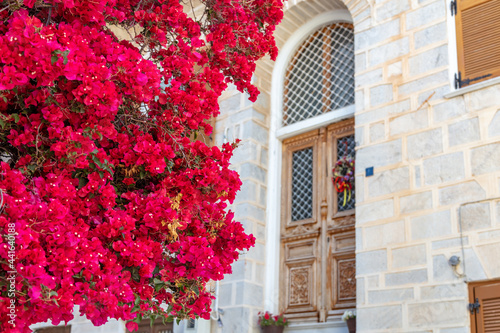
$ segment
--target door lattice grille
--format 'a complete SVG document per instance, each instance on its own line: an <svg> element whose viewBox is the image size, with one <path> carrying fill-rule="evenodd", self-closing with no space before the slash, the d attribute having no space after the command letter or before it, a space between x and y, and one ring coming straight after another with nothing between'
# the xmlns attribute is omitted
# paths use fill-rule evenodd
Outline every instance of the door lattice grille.
<svg viewBox="0 0 500 333"><path fill-rule="evenodd" d="M287 71L287 76L285 82L283 127L306 119L350 105L354 103L354 37L352 24L336 23L322 28L310 36L301 46L291 61Z"/></svg>
<svg viewBox="0 0 500 333"><path fill-rule="evenodd" d="M292 156L292 221L297 221L310 218L312 217L313 197L313 147L295 151Z"/></svg>

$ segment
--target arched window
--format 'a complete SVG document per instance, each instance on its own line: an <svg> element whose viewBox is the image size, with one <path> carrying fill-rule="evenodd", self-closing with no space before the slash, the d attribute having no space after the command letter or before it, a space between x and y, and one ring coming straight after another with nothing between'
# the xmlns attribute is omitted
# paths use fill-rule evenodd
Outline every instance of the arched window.
<svg viewBox="0 0 500 333"><path fill-rule="evenodd" d="M333 170L339 161L355 161L354 118L337 122L327 121L304 133L301 129L301 122L328 112L334 112L354 104L354 39L352 23L333 23L316 30L302 43L288 64L285 77L283 103L283 127L294 124L287 129L297 128L296 135L288 138L282 142L281 256L281 280L287 283L280 290L280 311L284 311L292 321L322 321L339 319L345 309L354 308L356 302L354 209L355 205L355 193L352 168L350 175L351 180L345 190L337 191Z"/></svg>
<svg viewBox="0 0 500 333"><path fill-rule="evenodd" d="M346 23L334 23L321 28L307 38L299 48L289 63L286 74L284 91L283 114L283 127L324 113L334 111L354 103L354 37L352 24Z"/></svg>

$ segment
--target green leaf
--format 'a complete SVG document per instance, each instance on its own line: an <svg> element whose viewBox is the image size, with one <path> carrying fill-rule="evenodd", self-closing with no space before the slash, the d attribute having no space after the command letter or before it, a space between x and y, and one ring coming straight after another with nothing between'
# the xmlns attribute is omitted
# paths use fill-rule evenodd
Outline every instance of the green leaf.
<svg viewBox="0 0 500 333"><path fill-rule="evenodd" d="M6 125L4 121L1 119L0 120L0 127L1 125L2 129L5 129L5 125Z"/></svg>
<svg viewBox="0 0 500 333"><path fill-rule="evenodd" d="M68 58L67 57L70 51L69 50L65 50L67 51L62 52L63 57L64 61L63 59L63 63L65 66L68 62Z"/></svg>
<svg viewBox="0 0 500 333"><path fill-rule="evenodd" d="M102 164L98 158L95 154L92 154L92 159L95 164L101 168L103 168Z"/></svg>
<svg viewBox="0 0 500 333"><path fill-rule="evenodd" d="M153 281L155 290L157 292L162 289L165 285L166 284L162 281L156 278L155 277Z"/></svg>
<svg viewBox="0 0 500 333"><path fill-rule="evenodd" d="M79 182L78 189L84 188L83 187L89 182L88 178L82 177L83 178L79 178Z"/></svg>
<svg viewBox="0 0 500 333"><path fill-rule="evenodd" d="M166 167L168 172L171 172L174 165L174 162L171 160L169 160L165 157L164 159L166 163Z"/></svg>
<svg viewBox="0 0 500 333"><path fill-rule="evenodd" d="M52 56L51 59L51 64L52 64L56 63L59 58L57 57L59 56Z"/></svg>
<svg viewBox="0 0 500 333"><path fill-rule="evenodd" d="M154 321L155 323L156 316L152 315L150 315L150 326L153 327L154 325Z"/></svg>
<svg viewBox="0 0 500 333"><path fill-rule="evenodd" d="M12 113L14 114L10 114L14 117L15 123L18 123L20 119L19 115L16 113Z"/></svg>

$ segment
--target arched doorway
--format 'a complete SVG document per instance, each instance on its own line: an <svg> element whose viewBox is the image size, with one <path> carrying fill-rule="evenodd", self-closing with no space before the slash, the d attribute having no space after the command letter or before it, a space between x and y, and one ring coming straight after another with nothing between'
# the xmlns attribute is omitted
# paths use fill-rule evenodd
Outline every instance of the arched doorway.
<svg viewBox="0 0 500 333"><path fill-rule="evenodd" d="M282 141L282 157L280 239L280 312L285 312L290 319L302 322L323 322L329 319L338 319L345 309L355 307L355 261L354 204L353 171L348 186L339 196L332 183L333 170L339 159L354 162L354 122L352 116L347 120L335 117L336 113L353 112L354 96L354 34L352 24L345 20L338 20L320 26L302 42L287 65L284 81L281 128L288 131L287 138ZM316 120L315 129L304 133L302 124Z"/></svg>

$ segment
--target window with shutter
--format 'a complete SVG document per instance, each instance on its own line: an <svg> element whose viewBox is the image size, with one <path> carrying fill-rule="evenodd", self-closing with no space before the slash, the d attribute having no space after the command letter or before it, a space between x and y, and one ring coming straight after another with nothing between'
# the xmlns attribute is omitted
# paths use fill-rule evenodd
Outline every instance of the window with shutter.
<svg viewBox="0 0 500 333"><path fill-rule="evenodd" d="M456 27L458 59L458 71L455 86L459 88L478 82L495 77L500 76L500 23L500 0L456 0L452 2L452 8L456 8Z"/></svg>
<svg viewBox="0 0 500 333"><path fill-rule="evenodd" d="M471 315L471 333L496 333L500 332L500 280L496 280L494 281L490 281L473 283L469 283L469 299L470 303L469 308Z"/></svg>

